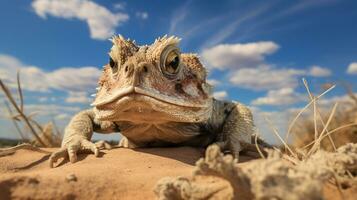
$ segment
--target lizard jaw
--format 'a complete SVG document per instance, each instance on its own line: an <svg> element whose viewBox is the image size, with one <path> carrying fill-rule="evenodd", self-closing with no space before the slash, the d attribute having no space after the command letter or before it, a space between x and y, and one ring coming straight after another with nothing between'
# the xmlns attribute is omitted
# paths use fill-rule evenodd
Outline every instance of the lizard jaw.
<svg viewBox="0 0 357 200"><path fill-rule="evenodd" d="M210 105L201 104L197 103L198 104L188 103L183 100L179 100L179 99L160 94L156 92L140 88L138 87L130 86L119 90L119 91L113 94L108 97L101 100L96 99L91 105L96 107L105 105L110 103L116 100L118 100L130 94L138 94L150 97L163 102L175 105L184 107L199 108L205 108Z"/></svg>

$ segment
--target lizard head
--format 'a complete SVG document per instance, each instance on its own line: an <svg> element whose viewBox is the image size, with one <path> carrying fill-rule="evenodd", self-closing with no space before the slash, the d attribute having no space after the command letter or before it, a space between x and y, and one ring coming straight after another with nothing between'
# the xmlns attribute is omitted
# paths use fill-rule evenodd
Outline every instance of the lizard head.
<svg viewBox="0 0 357 200"><path fill-rule="evenodd" d="M119 35L112 38L113 45L109 53L109 63L104 66L104 69L99 81L99 85L96 97L93 103L94 109L99 120L140 122L153 122L157 123L164 122L201 122L207 120L212 110L212 102L211 87L206 81L206 71L195 54L185 54L181 52L178 46L180 39L176 37L164 37L156 39L152 45L137 46L134 41L128 40Z"/></svg>

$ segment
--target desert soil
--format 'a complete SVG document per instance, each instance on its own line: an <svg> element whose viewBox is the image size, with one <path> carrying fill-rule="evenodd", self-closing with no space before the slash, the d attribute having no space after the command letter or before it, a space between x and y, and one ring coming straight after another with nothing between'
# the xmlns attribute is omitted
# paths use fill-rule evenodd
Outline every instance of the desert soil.
<svg viewBox="0 0 357 200"><path fill-rule="evenodd" d="M42 153L25 150L20 150L11 155L0 157L0 200L13 199L147 199L155 199L156 197L153 190L157 181L166 176L174 177L179 176L190 177L196 161L203 156L204 150L185 147L178 148L129 149L119 148L107 151L103 150L99 158L91 154L83 154L78 157L79 162L72 164L66 161L62 161L56 168L49 168L48 155ZM326 185L325 190L325 199L341 199L337 189L331 185ZM353 195L357 193L357 188L350 188L344 191L345 199L353 199ZM51 152L56 149L44 149ZM242 160L249 160L245 158Z"/></svg>

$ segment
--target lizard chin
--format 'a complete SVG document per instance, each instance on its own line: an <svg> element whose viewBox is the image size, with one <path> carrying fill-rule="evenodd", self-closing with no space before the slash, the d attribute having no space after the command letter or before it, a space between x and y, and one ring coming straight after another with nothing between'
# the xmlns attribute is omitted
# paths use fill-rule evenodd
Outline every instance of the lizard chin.
<svg viewBox="0 0 357 200"><path fill-rule="evenodd" d="M97 100L92 104L99 120L122 121L128 121L140 123L154 123L177 122L201 122L207 120L210 115L212 100L208 99L205 103L201 104L196 103L192 103L171 97L166 96L150 91L135 87L129 87L120 90L106 98L101 100Z"/></svg>

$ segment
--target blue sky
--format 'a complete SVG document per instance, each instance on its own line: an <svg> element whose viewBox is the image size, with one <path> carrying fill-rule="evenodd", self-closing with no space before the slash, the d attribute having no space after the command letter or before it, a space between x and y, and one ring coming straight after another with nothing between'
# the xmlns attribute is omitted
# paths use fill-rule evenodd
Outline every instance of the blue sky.
<svg viewBox="0 0 357 200"><path fill-rule="evenodd" d="M256 117L258 127L266 136L268 131L262 116L269 115L279 129L284 133L291 110L301 108L306 102L306 94L301 80L304 76L308 80L313 91L317 93L321 92L321 85L325 83L337 83L337 87L326 97L326 102L346 99L344 89L338 84L343 80L355 86L357 82L357 1L318 0L314 1L285 1L281 0L267 1L170 1L146 1L142 0L118 1L103 0L99 1L79 0L36 0L32 1L2 0L0 4L0 77L13 87L16 73L16 69L20 69L23 81L28 112L40 110L39 119L44 122L53 119L62 127L67 123L71 115L81 109L89 107L91 93L95 91L96 80L100 73L100 69L108 60L107 53L112 44L107 40L115 33L137 40L137 44L150 44L158 37L167 34L182 37L181 48L182 52L195 52L200 55L202 61L210 71L209 80L215 87L215 96L219 98L240 101L252 107ZM4 114L0 120L0 137L17 137L12 126Z"/></svg>

